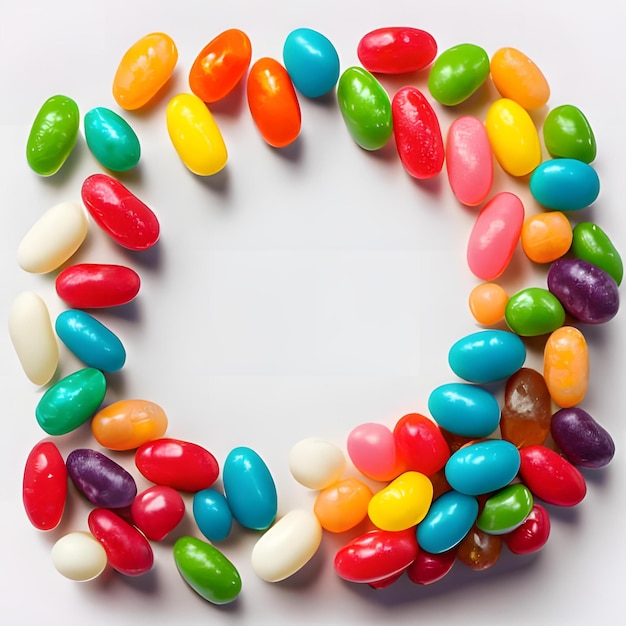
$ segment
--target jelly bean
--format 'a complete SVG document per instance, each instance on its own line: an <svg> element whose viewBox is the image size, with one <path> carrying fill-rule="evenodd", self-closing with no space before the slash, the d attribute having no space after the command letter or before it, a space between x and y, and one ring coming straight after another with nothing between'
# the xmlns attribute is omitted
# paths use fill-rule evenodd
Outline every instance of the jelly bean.
<svg viewBox="0 0 626 626"><path fill-rule="evenodd" d="M471 116L462 116L453 121L447 132L445 153L448 179L452 190L457 199L463 204L469 206L476 206L483 203L491 191L494 176L493 155L484 124L478 118Z"/></svg>
<svg viewBox="0 0 626 626"><path fill-rule="evenodd" d="M551 211L533 215L526 218L523 224L521 234L521 243L523 251L529 259L537 263L549 263L559 258L568 252L572 242L573 234L571 224L565 215L559 211Z"/></svg>
<svg viewBox="0 0 626 626"><path fill-rule="evenodd" d="M126 359L126 352L120 339L109 329L91 315L83 311L75 309L68 309L58 315L55 324L55 329L58 336L69 350L86 365L107 372L115 372L122 368Z"/></svg>
<svg viewBox="0 0 626 626"><path fill-rule="evenodd" d="M431 392L428 401L428 408L432 416L440 427L458 435L469 437L485 437L491 434L498 426L500 418L500 408L497 400L489 391L468 383L449 383L438 386Z"/></svg>
<svg viewBox="0 0 626 626"><path fill-rule="evenodd" d="M351 460L357 470L369 478L380 481L386 481L394 479L405 470L405 464L402 458L397 453L394 435L387 426L375 423L364 423L354 428L349 434L347 442L347 450Z"/></svg>
<svg viewBox="0 0 626 626"><path fill-rule="evenodd" d="M76 449L69 454L66 460L68 474L76 487L90 502L96 506L106 508L121 508L131 505L137 494L137 488L134 478L120 465L105 455L95 450L89 449Z"/></svg>
<svg viewBox="0 0 626 626"><path fill-rule="evenodd" d="M589 358L587 344L583 335L577 328L570 326L564 326L551 333L545 345L543 375L551 397L556 404L563 408L570 407L580 403L584 398L587 392L589 375Z"/></svg>
<svg viewBox="0 0 626 626"><path fill-rule="evenodd" d="M314 512L322 527L331 532L340 533L352 529L367 517L369 503L373 495L372 490L363 482L356 478L350 477L341 480L323 489L316 498L314 506Z"/></svg>
<svg viewBox="0 0 626 626"><path fill-rule="evenodd" d="M505 98L509 98L528 110L540 108L548 102L550 94L550 87L544 75L532 60L519 50L511 47L506 47L498 50L493 54L490 65L491 77L498 92Z"/></svg>
<svg viewBox="0 0 626 626"><path fill-rule="evenodd" d="M136 529L114 512L104 508L96 508L89 513L88 520L89 529L94 536L103 546L109 563L113 569L127 576L137 576L145 574L152 568L154 561L153 551L147 539Z"/></svg>
<svg viewBox="0 0 626 626"><path fill-rule="evenodd" d="M373 582L387 578L405 570L415 559L419 550L414 530L395 532L380 530L371 530L357 537L341 548L335 555L334 564L335 572L343 579L351 582L366 583Z"/></svg>
<svg viewBox="0 0 626 626"><path fill-rule="evenodd" d="M600 324L611 320L617 313L619 309L619 290L616 282L608 273L593 264L581 259L559 259L552 264L548 273L547 280L548 289L558 298L567 312L582 322L589 324Z"/></svg>
<svg viewBox="0 0 626 626"><path fill-rule="evenodd" d="M503 170L513 176L520 177L529 174L540 164L542 158L539 137L533 122L527 111L511 99L502 98L492 103L487 112L485 123L490 143L496 158Z"/></svg>
<svg viewBox="0 0 626 626"><path fill-rule="evenodd" d="M587 412L578 406L557 410L552 417L550 429L553 438L565 457L574 465L589 468L600 468L606 466L613 458L615 451L615 444L609 433Z"/></svg>
<svg viewBox="0 0 626 626"><path fill-rule="evenodd" d="M381 589L386 588L390 586L400 579L404 573L404 571L401 571L389 577L367 583L371 588L376 589Z"/></svg>
<svg viewBox="0 0 626 626"><path fill-rule="evenodd" d="M44 441L34 445L27 458L23 475L22 498L25 511L29 520L34 527L40 530L50 530L57 527L61 520L66 503L67 491L67 472L65 463L56 445L48 441Z"/></svg>
<svg viewBox="0 0 626 626"><path fill-rule="evenodd" d="M87 215L84 209L80 204L72 202L64 202L54 206L43 214L33 225L20 242L17 255L20 267L26 271L34 273L45 273L53 271L68 260L78 249L86 238L88 227Z"/></svg>
<svg viewBox="0 0 626 626"><path fill-rule="evenodd" d="M221 493L211 488L195 492L193 499L193 517L201 533L211 542L218 542L227 538L230 533L232 527L233 517L226 497Z"/></svg>
<svg viewBox="0 0 626 626"><path fill-rule="evenodd" d="M402 474L388 485L372 497L368 506L368 514L370 519L378 528L391 531L399 531L408 529L418 524L426 515L431 505L433 493L433 485L425 475L418 472L410 471Z"/></svg>
<svg viewBox="0 0 626 626"><path fill-rule="evenodd" d="M503 488L516 476L520 466L520 455L518 450L511 442L495 439L482 441L457 450L450 458L445 468L446 478L453 489L467 495L482 495Z"/></svg>
<svg viewBox="0 0 626 626"><path fill-rule="evenodd" d="M144 106L155 96L168 80L172 74L178 59L178 52L174 41L165 33L155 32L142 37L131 46L124 54L118 66L113 80L112 91L114 99L121 108L128 110L135 110Z"/></svg>
<svg viewBox="0 0 626 626"><path fill-rule="evenodd" d="M420 180L432 178L438 174L442 169L444 161L444 145L438 118L433 108L423 94L414 87L403 87L395 93L392 102L392 117L393 131L397 150L401 161L404 167L410 175Z"/></svg>
<svg viewBox="0 0 626 626"><path fill-rule="evenodd" d="M44 385L50 381L55 373L58 365L59 351L48 309L42 298L32 291L25 291L17 295L13 301L9 314L8 323L10 337L16 353L24 372L31 382L40 385Z"/></svg>
<svg viewBox="0 0 626 626"><path fill-rule="evenodd" d="M290 450L288 460L290 472L297 482L310 489L323 489L340 479L345 467L345 457L343 451L331 442L318 438L307 438L296 443Z"/></svg>
<svg viewBox="0 0 626 626"><path fill-rule="evenodd" d="M365 150L374 151L383 147L391 136L393 131L391 101L386 91L377 79L369 72L362 68L354 66L346 69L340 76L337 89L338 104L344 121L349 132L355 142Z"/></svg>
<svg viewBox="0 0 626 626"><path fill-rule="evenodd" d="M167 429L168 420L164 410L156 403L140 399L134 400L123 400L115 402L99 410L94 416L91 423L91 428L96 441L102 446L111 450L130 450L135 449L146 443L163 437Z"/></svg>
<svg viewBox="0 0 626 626"><path fill-rule="evenodd" d="M291 576L307 564L317 552L322 540L322 528L315 515L306 510L297 509L291 511L275 523L268 531L263 534L253 547L251 555L251 564L254 571L261 579L267 582L278 582Z"/></svg>
<svg viewBox="0 0 626 626"><path fill-rule="evenodd" d="M90 308L102 308L123 305L133 300L140 290L140 276L129 267L113 264L82 263L68 266L58 274L55 283L57 295L70 307L79 309Z"/></svg>
<svg viewBox="0 0 626 626"><path fill-rule="evenodd" d="M91 152L101 165L115 172L126 172L136 166L139 161L141 153L140 143L135 132L125 119L113 111L105 107L96 107L87 112L84 119L84 129L86 142Z"/></svg>
<svg viewBox="0 0 626 626"><path fill-rule="evenodd" d="M183 499L177 491L167 486L156 485L148 488L137 495L131 505L131 517L134 525L150 540L161 541L180 523L184 516L185 506Z"/></svg>
<svg viewBox="0 0 626 626"><path fill-rule="evenodd" d="M572 105L567 104L556 107L548 112L543 124L543 135L546 148L552 157L570 158L579 160L589 164L596 158L596 140L592 129L587 119L580 109Z"/></svg>
<svg viewBox="0 0 626 626"><path fill-rule="evenodd" d="M219 473L219 466L214 456L207 450L198 444L171 438L163 438L141 444L135 454L135 463L138 469L146 479L156 484L168 486L181 491L190 492L196 492L209 487L215 482Z"/></svg>
<svg viewBox="0 0 626 626"><path fill-rule="evenodd" d="M271 525L277 515L277 496L276 487L269 469L259 454L250 448L241 446L230 451L224 463L223 474L224 491L234 518L244 527L256 530L265 530Z"/></svg>
<svg viewBox="0 0 626 626"><path fill-rule="evenodd" d="M421 548L429 553L438 554L446 552L458 545L467 534L474 524L478 514L478 502L476 498L453 490L444 494L434 502L424 520L418 525L416 533L418 543Z"/></svg>
<svg viewBox="0 0 626 626"><path fill-rule="evenodd" d="M250 64L252 52L250 40L244 32L235 28L231 28L224 31L211 40L197 55L191 67L189 74L189 85L193 93L206 103L218 102L232 92L248 70Z"/></svg>
<svg viewBox="0 0 626 626"><path fill-rule="evenodd" d="M184 164L192 173L202 176L211 176L222 170L225 166L228 158L227 149L220 130L213 116L205 104L198 96L191 94L180 94L173 97L168 104L166 111L167 128L171 140L178 155Z"/></svg>
<svg viewBox="0 0 626 626"><path fill-rule="evenodd" d="M514 554L527 554L535 552L542 548L547 542L550 532L550 518L548 513L544 507L535 503L530 513L522 525L509 533L504 535L503 539L508 548Z"/></svg>
<svg viewBox="0 0 626 626"><path fill-rule="evenodd" d="M357 55L364 68L373 73L390 74L399 74L416 72L428 66L435 58L437 51L437 43L431 34L423 30L410 27L383 27L371 31L364 35L360 40L357 47Z"/></svg>
<svg viewBox="0 0 626 626"><path fill-rule="evenodd" d="M572 252L576 257L592 263L606 272L611 275L618 285L620 285L623 277L623 263L619 253L608 236L598 225L591 222L580 222L574 227L573 231Z"/></svg>
<svg viewBox="0 0 626 626"><path fill-rule="evenodd" d="M509 297L506 291L499 285L495 283L488 282L480 284L473 288L469 295L468 302L471 314L479 324L488 325L488 326L496 324L503 319L506 305L508 301Z"/></svg>
<svg viewBox="0 0 626 626"><path fill-rule="evenodd" d="M205 542L190 536L182 536L175 541L173 554L176 566L183 579L193 590L206 600L214 604L220 605L229 603L235 600L241 591L241 578L235 566L216 548Z"/></svg>
<svg viewBox="0 0 626 626"><path fill-rule="evenodd" d="M536 444L543 444L550 430L550 426L552 411L550 395L543 376L536 370L529 368L521 368L508 379L505 388L500 425L501 437L519 448Z"/></svg>
<svg viewBox="0 0 626 626"><path fill-rule="evenodd" d="M284 64L297 90L308 98L317 98L331 91L335 86L339 77L340 67L338 54L335 48L328 38L316 31L308 28L299 28L290 32L285 41L283 48L283 56Z"/></svg>
<svg viewBox="0 0 626 626"><path fill-rule="evenodd" d="M297 139L301 128L301 110L295 89L287 71L279 62L272 58L265 57L256 61L250 69L247 80L247 95L248 105L253 119L263 139L272 147L281 148L289 145Z"/></svg>
<svg viewBox="0 0 626 626"><path fill-rule="evenodd" d="M526 357L526 349L524 344L517 335L503 330L490 329L474 332L456 341L449 350L448 357L448 363L455 374L467 381L479 383L489 383L507 378L522 366Z"/></svg>
<svg viewBox="0 0 626 626"><path fill-rule="evenodd" d="M539 287L528 287L517 292L510 298L505 309L505 320L511 331L522 336L536 336L550 333L560 327L565 322L565 311L559 300L549 290Z"/></svg>
<svg viewBox="0 0 626 626"><path fill-rule="evenodd" d="M61 435L71 432L80 426L93 416L103 401L106 391L106 379L101 371L93 368L83 368L68 375L58 381L47 390L38 402L35 413L37 421L42 429L50 435Z"/></svg>
<svg viewBox="0 0 626 626"><path fill-rule="evenodd" d="M133 250L144 250L153 246L158 241L160 228L158 220L154 212L120 182L105 174L93 174L84 181L81 190L82 199L89 212L96 223L121 246Z"/></svg>
<svg viewBox="0 0 626 626"><path fill-rule="evenodd" d="M407 569L407 576L413 583L423 585L428 585L440 580L450 572L456 560L457 550L453 549L439 554L432 554L421 549L416 558Z"/></svg>
<svg viewBox="0 0 626 626"><path fill-rule="evenodd" d="M524 218L524 206L518 196L509 192L499 192L489 200L477 216L468 241L467 252L467 260L470 271L479 278L486 281L491 281L500 276L508 266L520 237Z"/></svg>
<svg viewBox="0 0 626 626"><path fill-rule="evenodd" d="M536 445L523 448L520 451L521 462L520 469L521 478L534 495L548 503L567 507L574 506L583 500L586 494L586 485L583 475L571 463L554 451L544 446Z"/></svg>
<svg viewBox="0 0 626 626"><path fill-rule="evenodd" d="M484 49L474 44L464 43L450 48L441 53L432 66L428 78L428 87L432 97L443 105L452 106L459 104L471 96L485 81L489 74L489 57Z"/></svg>
<svg viewBox="0 0 626 626"><path fill-rule="evenodd" d="M525 485L517 483L506 487L488 498L477 520L477 527L484 532L494 535L506 534L518 527L526 520L533 507L533 498L531 493Z"/></svg>
<svg viewBox="0 0 626 626"><path fill-rule="evenodd" d="M106 553L101 543L90 533L83 531L74 531L63 536L56 541L52 548L51 557L54 566L58 572L68 579L79 582L83 582L95 579L103 572L108 563Z"/></svg>
<svg viewBox="0 0 626 626"><path fill-rule="evenodd" d="M545 208L566 211L576 211L587 207L595 201L600 191L600 182L597 174L593 167L583 162L572 159L561 158L545 161L536 167L530 178L530 190L535 200Z"/></svg>
<svg viewBox="0 0 626 626"><path fill-rule="evenodd" d="M60 95L55 95L45 101L39 110L34 120L27 140L26 153L27 161L32 170L41 176L49 176L55 174L65 162L75 146L80 123L80 117L79 110L74 100L66 96Z"/></svg>
<svg viewBox="0 0 626 626"><path fill-rule="evenodd" d="M499 559L502 547L502 539L497 535L486 533L475 525L460 543L458 547L457 555L458 561L475 571L483 571L495 565Z"/></svg>

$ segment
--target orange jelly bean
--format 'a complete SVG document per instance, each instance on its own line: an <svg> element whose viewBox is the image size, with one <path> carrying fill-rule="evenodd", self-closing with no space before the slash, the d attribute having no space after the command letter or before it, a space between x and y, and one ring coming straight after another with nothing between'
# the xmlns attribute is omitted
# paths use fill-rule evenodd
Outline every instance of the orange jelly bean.
<svg viewBox="0 0 626 626"><path fill-rule="evenodd" d="M493 325L501 321L504 317L505 310L509 297L507 293L500 285L490 282L485 282L474 287L470 293L468 302L471 314L479 324L488 325Z"/></svg>
<svg viewBox="0 0 626 626"><path fill-rule="evenodd" d="M523 223L521 234L521 245L527 257L531 260L538 263L549 263L563 256L570 248L573 237L572 227L566 216L561 211L551 211L529 216Z"/></svg>
<svg viewBox="0 0 626 626"><path fill-rule="evenodd" d="M483 571L493 566L498 560L500 556L502 547L502 540L501 536L484 532L475 525L461 542L458 547L457 558L459 561L474 571Z"/></svg>
<svg viewBox="0 0 626 626"><path fill-rule="evenodd" d="M323 528L331 532L338 533L344 532L353 528L366 518L368 510L368 506L373 494L370 488L363 482L356 478L347 478L333 484L320 492L314 505L314 512Z"/></svg>
<svg viewBox="0 0 626 626"><path fill-rule="evenodd" d="M207 103L219 101L228 95L236 86L249 68L252 52L251 43L247 35L241 30L234 28L223 32L208 43L200 52L193 63L189 75L189 84L193 93Z"/></svg>
<svg viewBox="0 0 626 626"><path fill-rule="evenodd" d="M276 60L268 57L264 57L255 62L249 72L247 83L247 96L249 108L253 119L263 138L270 145L277 148L284 147L292 143L298 137L301 126L301 114L299 102L292 82L286 69Z"/></svg>
<svg viewBox="0 0 626 626"><path fill-rule="evenodd" d="M168 35L159 32L146 35L131 46L124 55L117 69L113 82L112 92L115 100L119 106L126 110L136 110L148 103L165 84L172 74L178 59L178 52L174 42Z"/></svg>

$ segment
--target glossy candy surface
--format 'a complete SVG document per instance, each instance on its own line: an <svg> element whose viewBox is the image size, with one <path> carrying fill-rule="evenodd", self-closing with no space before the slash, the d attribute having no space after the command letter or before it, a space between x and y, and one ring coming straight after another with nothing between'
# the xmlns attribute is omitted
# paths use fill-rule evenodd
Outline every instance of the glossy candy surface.
<svg viewBox="0 0 626 626"><path fill-rule="evenodd" d="M540 287L529 287L519 291L510 297L505 310L505 320L511 331L521 336L536 336L549 333L562 326L565 320L565 310L556 296L548 290Z"/></svg>
<svg viewBox="0 0 626 626"><path fill-rule="evenodd" d="M180 493L168 486L155 485L146 489L137 495L131 505L131 517L134 525L150 540L161 541L182 521L185 511L185 505Z"/></svg>
<svg viewBox="0 0 626 626"><path fill-rule="evenodd" d="M424 550L420 550L416 558L407 569L407 576L413 583L423 585L431 584L440 580L450 572L456 560L457 550L454 549L437 554L428 553Z"/></svg>
<svg viewBox="0 0 626 626"><path fill-rule="evenodd" d="M405 468L404 460L398 455L394 435L388 427L382 424L368 422L357 426L348 434L347 447L348 454L353 464L364 476L379 481L388 481L397 477Z"/></svg>
<svg viewBox="0 0 626 626"><path fill-rule="evenodd" d="M107 555L102 545L91 533L83 531L74 531L63 536L54 543L51 552L52 563L59 573L72 581L83 582L96 578L103 572L107 565Z"/></svg>
<svg viewBox="0 0 626 626"><path fill-rule="evenodd" d="M354 477L347 477L325 488L318 494L314 504L314 512L322 527L330 532L341 533L355 527L367 517L368 511L368 506L373 494L369 486L359 479Z"/></svg>
<svg viewBox="0 0 626 626"><path fill-rule="evenodd" d="M116 172L128 171L138 164L141 154L141 148L137 135L127 121L115 112L105 107L97 107L87 112L84 119L84 129L86 142L94 157L105 167Z"/></svg>
<svg viewBox="0 0 626 626"><path fill-rule="evenodd" d="M430 476L443 468L450 455L449 447L439 427L434 421L423 415L416 413L412 413L404 416L396 423L393 433L395 444L398 454L403 461L407 469Z"/></svg>
<svg viewBox="0 0 626 626"><path fill-rule="evenodd" d="M573 238L572 227L567 217L561 211L550 211L529 216L524 221L521 233L521 242L522 248L529 259L537 263L549 263L559 258L568 252Z"/></svg>
<svg viewBox="0 0 626 626"><path fill-rule="evenodd" d="M482 530L475 524L458 546L457 551L457 560L474 571L483 571L495 565L499 559L502 547L502 539L498 535L490 534Z"/></svg>
<svg viewBox="0 0 626 626"><path fill-rule="evenodd" d="M546 509L539 504L535 503L531 511L526 519L520 526L502 537L510 551L515 554L527 554L535 552L542 548L546 544L550 534L550 518Z"/></svg>
<svg viewBox="0 0 626 626"><path fill-rule="evenodd" d="M193 517L201 533L211 542L218 542L227 538L232 528L233 516L226 498L223 494L214 489L208 488L195 493L193 499Z"/></svg>
<svg viewBox="0 0 626 626"><path fill-rule="evenodd" d="M525 485L519 483L508 486L489 497L477 519L477 527L483 531L495 535L500 535L510 532L521 525L531 512L533 505L533 498L531 493Z"/></svg>
<svg viewBox="0 0 626 626"><path fill-rule="evenodd" d="M309 489L323 489L340 479L345 467L345 457L343 451L332 442L319 438L305 438L293 445L289 453L288 462L290 471L295 480Z"/></svg>
<svg viewBox="0 0 626 626"><path fill-rule="evenodd" d="M468 304L472 315L479 324L488 325L493 325L499 322L503 319L506 305L508 301L509 297L505 289L496 283L489 282L481 283L474 287L470 293L468 300Z"/></svg>
<svg viewBox="0 0 626 626"><path fill-rule="evenodd" d="M595 265L611 275L619 286L623 277L623 262L618 251L609 237L597 224L590 222L579 222L573 229L572 251L575 257L585 260Z"/></svg>
<svg viewBox="0 0 626 626"><path fill-rule="evenodd" d="M581 110L573 105L567 104L556 107L548 112L543 124L543 134L545 146L551 156L556 157L576 159L585 163L590 163L596 158L596 142L594 133L587 119Z"/></svg>

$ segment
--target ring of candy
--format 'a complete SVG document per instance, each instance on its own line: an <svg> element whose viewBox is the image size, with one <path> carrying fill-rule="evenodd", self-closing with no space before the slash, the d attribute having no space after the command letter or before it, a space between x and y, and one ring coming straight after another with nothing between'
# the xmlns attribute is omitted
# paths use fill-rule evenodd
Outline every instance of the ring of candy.
<svg viewBox="0 0 626 626"><path fill-rule="evenodd" d="M194 176L213 176L225 167L229 153L210 108L245 80L250 113L264 141L277 150L296 142L301 130L300 100L334 92L348 132L362 150L377 151L393 140L406 173L420 181L443 175L444 157L448 181L460 204L479 208L467 246L469 270L481 281L469 296L470 311L482 329L461 338L449 348L448 363L457 380L432 390L427 414L404 414L392 428L380 423L360 424L347 435L346 452L356 472L348 473L345 450L331 441L313 437L296 443L289 453L288 465L295 480L317 493L313 510L295 509L277 519L278 493L270 468L255 450L242 446L230 451L221 466L215 456L199 443L166 437L168 419L163 408L148 400L130 399L106 404L107 374L122 369L127 355L120 339L87 310L124 305L140 292L140 276L128 266L70 262L86 235L90 219L118 244L139 254L157 244L161 229L155 212L110 173L96 173L82 183L83 206L68 201L51 208L36 222L20 243L17 262L29 273L56 272L56 292L68 306L52 324L45 301L34 292L20 293L13 302L9 323L11 338L26 375L36 384L47 386L36 407L36 419L49 438L35 445L25 463L22 497L28 520L39 530L56 529L64 515L69 479L92 506L87 528L64 535L54 545L51 558L61 574L73 580L92 580L108 566L126 577L146 574L154 565L152 544L174 532L186 513L182 493L193 494L192 513L198 532L176 538L172 556L183 579L206 600L220 605L235 600L241 589L240 572L218 547L236 524L260 533L251 555L252 570L263 580L278 583L305 567L318 550L324 532L353 534L335 555L334 570L343 579L381 589L406 576L422 586L442 579L458 561L477 571L494 566L504 546L515 555L536 552L549 540L551 506L572 507L583 501L587 485L579 468L601 469L612 460L615 445L607 431L580 406L588 388L589 362L584 326L609 322L617 313L623 262L607 234L596 224L580 220L572 227L572 215L595 202L601 187L592 164L596 150L594 134L583 112L571 104L553 108L543 122L543 141L551 158L544 161L539 133L528 111L547 106L550 85L534 62L513 47L489 55L479 46L464 43L439 53L434 38L422 29L381 28L362 36L357 51L362 65L340 70L338 53L324 34L302 27L286 37L282 61L264 57L252 63L252 49L247 34L234 28L217 35L199 53L189 72L190 92L173 97L167 107L167 127L175 151ZM137 41L123 56L113 81L113 95L121 110L134 111L148 104L169 79L179 58L174 40L163 33L153 33ZM78 105L66 95L48 98L35 118L27 144L28 165L38 174L49 177L60 169L76 143L80 121ZM85 140L95 158L111 173L130 170L140 161L140 142L126 118L102 106L84 115ZM546 287L531 286L509 296L498 283L519 243L530 262L549 265ZM451 108L468 99L490 79L501 96L489 105L485 120L464 114L451 124L444 138L432 100ZM528 217L520 197L508 191L492 192L495 166L514 178L529 176L530 191L541 211ZM99 448L76 448L64 460L54 440L89 422ZM404 86L390 97L380 80L385 74L428 74L428 94L414 86ZM139 494L134 476L107 455L106 451L134 451L136 469L153 485ZM52 383L59 361L58 338L86 367ZM526 337L545 338L543 372L526 367ZM494 384L504 390L502 403L493 394ZM223 491L214 485L221 471Z"/></svg>

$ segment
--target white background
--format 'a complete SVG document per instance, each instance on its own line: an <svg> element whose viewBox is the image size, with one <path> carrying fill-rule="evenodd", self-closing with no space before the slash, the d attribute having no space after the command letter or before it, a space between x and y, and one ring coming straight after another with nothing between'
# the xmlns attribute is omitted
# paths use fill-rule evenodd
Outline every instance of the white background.
<svg viewBox="0 0 626 626"><path fill-rule="evenodd" d="M22 236L42 212L62 200L78 200L83 178L102 169L88 151L82 133L73 153L59 174L44 180L29 170L25 158L25 141L37 110L48 96L61 93L76 99L82 114L97 105L119 110L111 95L111 81L122 54L141 36L160 29L174 38L180 54L175 74L157 101L143 112L123 113L140 137L143 153L139 168L119 178L157 212L163 233L157 248L145 253L124 252L94 226L74 261L127 263L142 275L141 295L131 305L97 314L124 342L129 356L123 372L110 376L106 402L142 396L162 405L170 419L169 435L203 444L222 462L231 447L248 444L261 454L273 472L279 491L279 515L297 506L312 507L314 495L293 481L287 469L288 450L301 437L322 436L343 446L350 429L365 421L393 424L406 412L425 412L429 390L454 378L446 363L447 350L454 340L478 328L467 310L467 294L477 282L465 264L465 246L476 210L462 207L452 197L445 174L425 184L413 180L401 169L392 140L379 154L365 153L350 139L333 97L302 102L302 134L293 146L277 151L264 144L250 117L243 88L213 109L230 152L226 170L211 179L200 179L184 169L167 136L164 113L169 97L188 90L187 75L196 53L225 28L240 27L251 37L254 58L281 57L284 39L292 29L304 26L322 31L337 47L343 69L358 62L355 47L364 33L384 25L412 25L432 32L442 51L460 42L477 43L491 54L501 46L516 46L537 62L552 85L551 106L573 103L584 111L596 132L602 191L596 203L573 218L598 221L622 251L626 251L624 227L624 4L617 2L477 0L473 2L368 1L122 2L0 2L0 125L2 316L18 291L32 289L44 296L54 318L64 307L54 293L54 276L30 276L16 266L16 248ZM623 562L626 557L624 477L624 315L603 326L584 329L590 346L591 386L583 406L613 434L618 452L608 469L586 472L589 490L584 502L571 511L552 507L552 538L540 554L523 558L505 554L493 569L477 574L458 563L449 577L431 587L418 587L405 580L381 592L341 582L332 571L333 554L345 538L326 537L318 556L294 577L276 586L261 582L251 570L248 557L257 533L238 531L220 547L242 572L243 592L234 604L216 608L193 593L177 574L170 551L175 538L184 533L199 534L189 514L170 539L155 547L155 570L135 580L113 573L86 584L71 583L55 572L48 555L53 542L67 531L85 528L88 509L73 490L62 525L46 535L30 527L21 505L21 480L25 456L42 435L33 414L42 392L25 378L5 330L0 335L0 380L2 395L0 623L7 624L129 624L140 618L152 624L231 624L508 623L617 623L624 614ZM501 283L510 291L545 283L545 268L533 268L518 250ZM489 84L464 105L440 112L443 131L461 112L483 116L495 92ZM497 172L495 189L520 193L529 214L537 211L525 183ZM97 446L87 426L57 440L64 454L77 447ZM383 80L390 93L407 82L426 89L427 71L413 76ZM529 340L528 364L539 367L542 342ZM81 366L62 349L59 377ZM111 455L132 470L132 453ZM539 125L548 108L533 115Z"/></svg>

